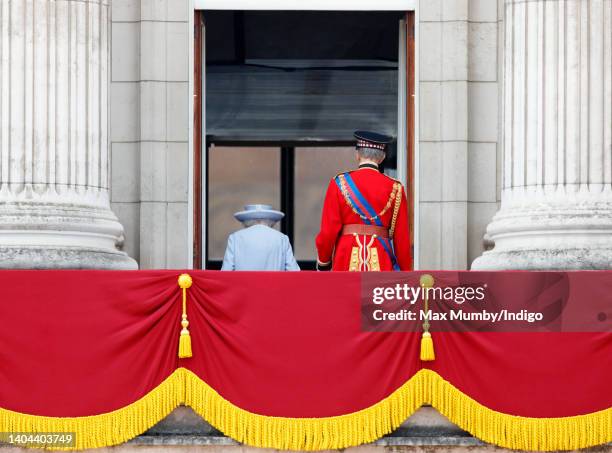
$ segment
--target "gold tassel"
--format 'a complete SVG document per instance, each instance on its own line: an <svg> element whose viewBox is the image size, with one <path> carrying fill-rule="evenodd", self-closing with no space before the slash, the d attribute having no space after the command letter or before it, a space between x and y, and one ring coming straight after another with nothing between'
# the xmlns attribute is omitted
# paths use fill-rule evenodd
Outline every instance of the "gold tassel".
<svg viewBox="0 0 612 453"><path fill-rule="evenodd" d="M421 340L420 359L422 361L435 361L435 353L433 341L431 334L428 332L423 332Z"/></svg>
<svg viewBox="0 0 612 453"><path fill-rule="evenodd" d="M182 329L179 341L179 352L178 354L179 358L188 358L192 357L191 337L189 331L185 328Z"/></svg>
<svg viewBox="0 0 612 453"><path fill-rule="evenodd" d="M420 361L435 361L435 353L433 339L429 331L430 324L427 317L423 325L423 331L421 340L420 357ZM427 288L433 287L434 283L433 275L427 274L423 274L420 278L420 283L424 296L423 298L424 302L424 313L428 314L430 310L428 304L428 293Z"/></svg>
<svg viewBox="0 0 612 453"><path fill-rule="evenodd" d="M182 329L180 335L178 357L181 358L188 358L192 357L192 352L190 332L188 331L189 322L187 318L187 289L191 287L192 283L192 279L189 274L181 274L177 282L182 290L182 318L181 323Z"/></svg>

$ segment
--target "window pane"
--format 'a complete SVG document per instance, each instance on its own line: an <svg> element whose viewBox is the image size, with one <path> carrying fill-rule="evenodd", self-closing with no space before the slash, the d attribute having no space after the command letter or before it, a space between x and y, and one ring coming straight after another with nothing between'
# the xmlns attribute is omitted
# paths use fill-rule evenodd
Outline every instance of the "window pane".
<svg viewBox="0 0 612 453"><path fill-rule="evenodd" d="M328 183L337 173L354 169L356 164L354 147L297 147L295 153L295 196L294 247L296 258L300 260L316 260L316 252L314 239L319 230L323 202Z"/></svg>
<svg viewBox="0 0 612 453"><path fill-rule="evenodd" d="M228 235L242 227L240 223L234 219L233 214L242 210L245 204L269 204L278 210L280 205L280 149L273 147L226 147L213 145L209 150L208 175L208 260L221 260L224 254Z"/></svg>

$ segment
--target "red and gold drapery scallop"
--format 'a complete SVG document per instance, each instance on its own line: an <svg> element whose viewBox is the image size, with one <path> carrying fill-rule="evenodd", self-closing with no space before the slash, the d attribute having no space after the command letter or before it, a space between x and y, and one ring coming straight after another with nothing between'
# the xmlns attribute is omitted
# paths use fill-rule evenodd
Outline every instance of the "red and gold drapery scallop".
<svg viewBox="0 0 612 453"><path fill-rule="evenodd" d="M252 446L300 450L336 449L370 442L394 430L421 405L429 403L452 421L484 441L515 449L542 450L574 449L612 442L612 335L611 331L562 333L434 332L436 360L423 363L419 357L420 333L363 332L360 325L361 274L279 273L190 271L193 283L188 290L188 315L192 358L178 358L183 296L177 282L180 271L0 271L0 277L0 432L75 432L77 449L116 445L141 434L181 404L188 405L226 435ZM569 296L611 298L612 272L576 273L568 276L575 290ZM497 273L511 285L521 286L531 273ZM456 271L433 275L456 276Z"/></svg>

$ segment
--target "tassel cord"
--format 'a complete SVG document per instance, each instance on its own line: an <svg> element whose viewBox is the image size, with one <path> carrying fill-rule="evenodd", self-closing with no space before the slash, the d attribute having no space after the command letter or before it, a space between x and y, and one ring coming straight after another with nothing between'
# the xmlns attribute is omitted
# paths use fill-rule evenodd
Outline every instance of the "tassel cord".
<svg viewBox="0 0 612 453"><path fill-rule="evenodd" d="M188 329L189 323L187 316L187 289L191 287L192 283L192 280L189 274L180 274L178 281L179 286L182 290L182 310L181 323L182 329L179 338L179 345L178 358L188 358L192 357L192 350L190 333Z"/></svg>

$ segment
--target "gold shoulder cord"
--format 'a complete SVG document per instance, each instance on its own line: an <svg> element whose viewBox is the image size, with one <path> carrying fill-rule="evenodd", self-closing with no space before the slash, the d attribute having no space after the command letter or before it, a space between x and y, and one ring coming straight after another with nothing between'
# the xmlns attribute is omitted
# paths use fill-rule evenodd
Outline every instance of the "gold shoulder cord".
<svg viewBox="0 0 612 453"><path fill-rule="evenodd" d="M372 222L376 222L376 218L381 219L391 206L394 199L397 204L399 198L401 202L401 183L395 183L391 192L388 199L387 203L383 209L377 214L373 218L368 215L361 215L357 210L351 201L348 193L347 184L344 174L339 174L337 177L339 178L341 189L342 194L347 204L351 209L354 213L364 220L368 220ZM399 205L395 210L399 209Z"/></svg>
<svg viewBox="0 0 612 453"><path fill-rule="evenodd" d="M394 232L401 202L402 187L401 183L397 182L393 185L396 186L396 194L394 208L392 217L391 224L389 231L389 237L393 240Z"/></svg>

